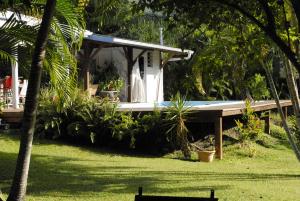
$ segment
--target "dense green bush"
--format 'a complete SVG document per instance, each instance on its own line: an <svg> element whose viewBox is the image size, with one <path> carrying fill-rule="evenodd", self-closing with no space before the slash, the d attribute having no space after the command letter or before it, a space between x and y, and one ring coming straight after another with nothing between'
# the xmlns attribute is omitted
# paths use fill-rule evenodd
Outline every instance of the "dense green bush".
<svg viewBox="0 0 300 201"><path fill-rule="evenodd" d="M89 97L86 93L79 90L74 91L70 99L64 103L64 107L59 107L61 104L52 90L44 89L41 94L37 120L37 125L36 129L39 136L54 139L63 139L78 143L92 143L98 146L106 146L120 148L135 148L144 152L151 153L161 153L172 147L168 141L162 126L162 116L160 112L156 111L150 114L140 114L134 115L129 112L118 112L116 104L112 103L105 99L98 99Z"/></svg>
<svg viewBox="0 0 300 201"><path fill-rule="evenodd" d="M90 142L101 145L106 145L115 141L121 141L126 139L131 147L134 141L135 122L131 116L123 113L116 112L116 105L105 100L96 100L95 98L91 98L85 93L79 90L74 91L71 97L67 102L62 109L58 109L58 101L55 97L54 93L50 90L43 90L40 97L40 101L37 125L37 130L39 134L49 138L59 138L70 139L74 141L85 142L91 141Z"/></svg>
<svg viewBox="0 0 300 201"><path fill-rule="evenodd" d="M139 127L139 133L136 137L136 149L143 152L155 154L167 153L168 152L174 150L175 147L172 142L166 137L169 137L165 134L167 129L164 124L165 120L162 113L157 110L153 112L144 114L137 115L137 119Z"/></svg>
<svg viewBox="0 0 300 201"><path fill-rule="evenodd" d="M271 124L270 129L270 135L278 139L283 140L287 140L287 136L285 131L283 127L273 124Z"/></svg>

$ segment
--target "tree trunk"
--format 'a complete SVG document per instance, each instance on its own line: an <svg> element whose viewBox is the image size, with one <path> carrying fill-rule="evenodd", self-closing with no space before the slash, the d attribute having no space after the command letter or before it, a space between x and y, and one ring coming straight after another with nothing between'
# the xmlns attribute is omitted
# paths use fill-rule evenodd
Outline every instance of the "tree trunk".
<svg viewBox="0 0 300 201"><path fill-rule="evenodd" d="M299 162L300 160L300 152L296 144L293 139L292 134L288 126L287 121L284 115L282 108L280 104L279 98L274 82L271 74L267 66L261 60L261 64L264 68L266 72L267 78L269 82L272 94L275 100L277 107L279 113L282 121L282 123L288 137L289 142L298 160Z"/></svg>
<svg viewBox="0 0 300 201"><path fill-rule="evenodd" d="M297 19L298 28L300 28L300 1L298 0L291 0L293 11L294 9L294 13Z"/></svg>
<svg viewBox="0 0 300 201"><path fill-rule="evenodd" d="M295 114L297 127L300 128L300 103L299 98L298 91L294 77L292 70L292 65L290 61L286 61L285 70L286 68L286 77L288 89L290 94L293 106L294 112Z"/></svg>
<svg viewBox="0 0 300 201"><path fill-rule="evenodd" d="M14 176L8 199L6 201L23 201L25 197L26 191L30 160L33 137L36 119L36 115L38 103L38 95L40 90L40 86L42 70L42 65L45 55L45 48L47 43L49 30L50 30L51 20L55 10L56 0L47 0L40 28L36 40L34 53L33 55L27 92L23 119L22 130L19 153L18 157Z"/></svg>

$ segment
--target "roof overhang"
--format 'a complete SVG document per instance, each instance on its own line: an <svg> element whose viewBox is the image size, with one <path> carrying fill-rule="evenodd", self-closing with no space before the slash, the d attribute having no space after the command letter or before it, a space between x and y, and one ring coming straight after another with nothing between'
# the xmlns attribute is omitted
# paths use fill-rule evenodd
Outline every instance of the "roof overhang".
<svg viewBox="0 0 300 201"><path fill-rule="evenodd" d="M4 26L2 25L13 15L15 15L17 19L18 20L23 22L30 26L35 26L41 23L41 19L36 18L34 17L28 16L21 14L16 15L14 12L10 11L6 11L4 12L0 12L0 26Z"/></svg>
<svg viewBox="0 0 300 201"><path fill-rule="evenodd" d="M150 50L157 50L163 52L172 54L172 60L185 59L189 59L194 52L191 50L183 50L179 48L177 48L166 46L155 44L148 43L137 41L120 38L111 36L95 34L95 33L88 31L87 30L84 34L84 40L85 42L97 45L104 47L132 47L137 49Z"/></svg>

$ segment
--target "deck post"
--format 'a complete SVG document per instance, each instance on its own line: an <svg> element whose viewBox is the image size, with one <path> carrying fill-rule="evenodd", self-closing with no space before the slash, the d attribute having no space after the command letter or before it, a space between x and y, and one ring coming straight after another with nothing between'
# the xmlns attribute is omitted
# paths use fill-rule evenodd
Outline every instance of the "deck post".
<svg viewBox="0 0 300 201"><path fill-rule="evenodd" d="M287 119L288 115L288 107L286 106L282 108L284 109L283 110L285 119Z"/></svg>
<svg viewBox="0 0 300 201"><path fill-rule="evenodd" d="M217 117L214 122L215 137L215 141L216 157L220 159L224 158L223 157L222 142L223 139L222 138L222 117Z"/></svg>
<svg viewBox="0 0 300 201"><path fill-rule="evenodd" d="M86 45L85 43L84 50L84 70L83 68L84 74L84 90L89 90L90 80L90 66L91 62L90 60L91 60L90 56L92 52L93 48L87 43Z"/></svg>
<svg viewBox="0 0 300 201"><path fill-rule="evenodd" d="M270 134L270 111L266 111L265 113L265 117L264 115L263 119L265 123L264 131L266 134Z"/></svg>

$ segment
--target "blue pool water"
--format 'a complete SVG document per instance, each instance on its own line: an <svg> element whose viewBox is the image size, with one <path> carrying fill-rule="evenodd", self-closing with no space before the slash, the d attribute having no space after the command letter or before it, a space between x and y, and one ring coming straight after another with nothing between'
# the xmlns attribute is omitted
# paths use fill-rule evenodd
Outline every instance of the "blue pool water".
<svg viewBox="0 0 300 201"><path fill-rule="evenodd" d="M155 109L153 108L159 109L163 109L171 105L171 102L169 101L162 101L164 102L152 103L119 103L118 108L118 109L124 111L126 110L131 111L151 111ZM240 104L244 103L244 101L186 101L186 106L189 107L196 108L194 109L201 108L208 108L214 106L218 106Z"/></svg>

